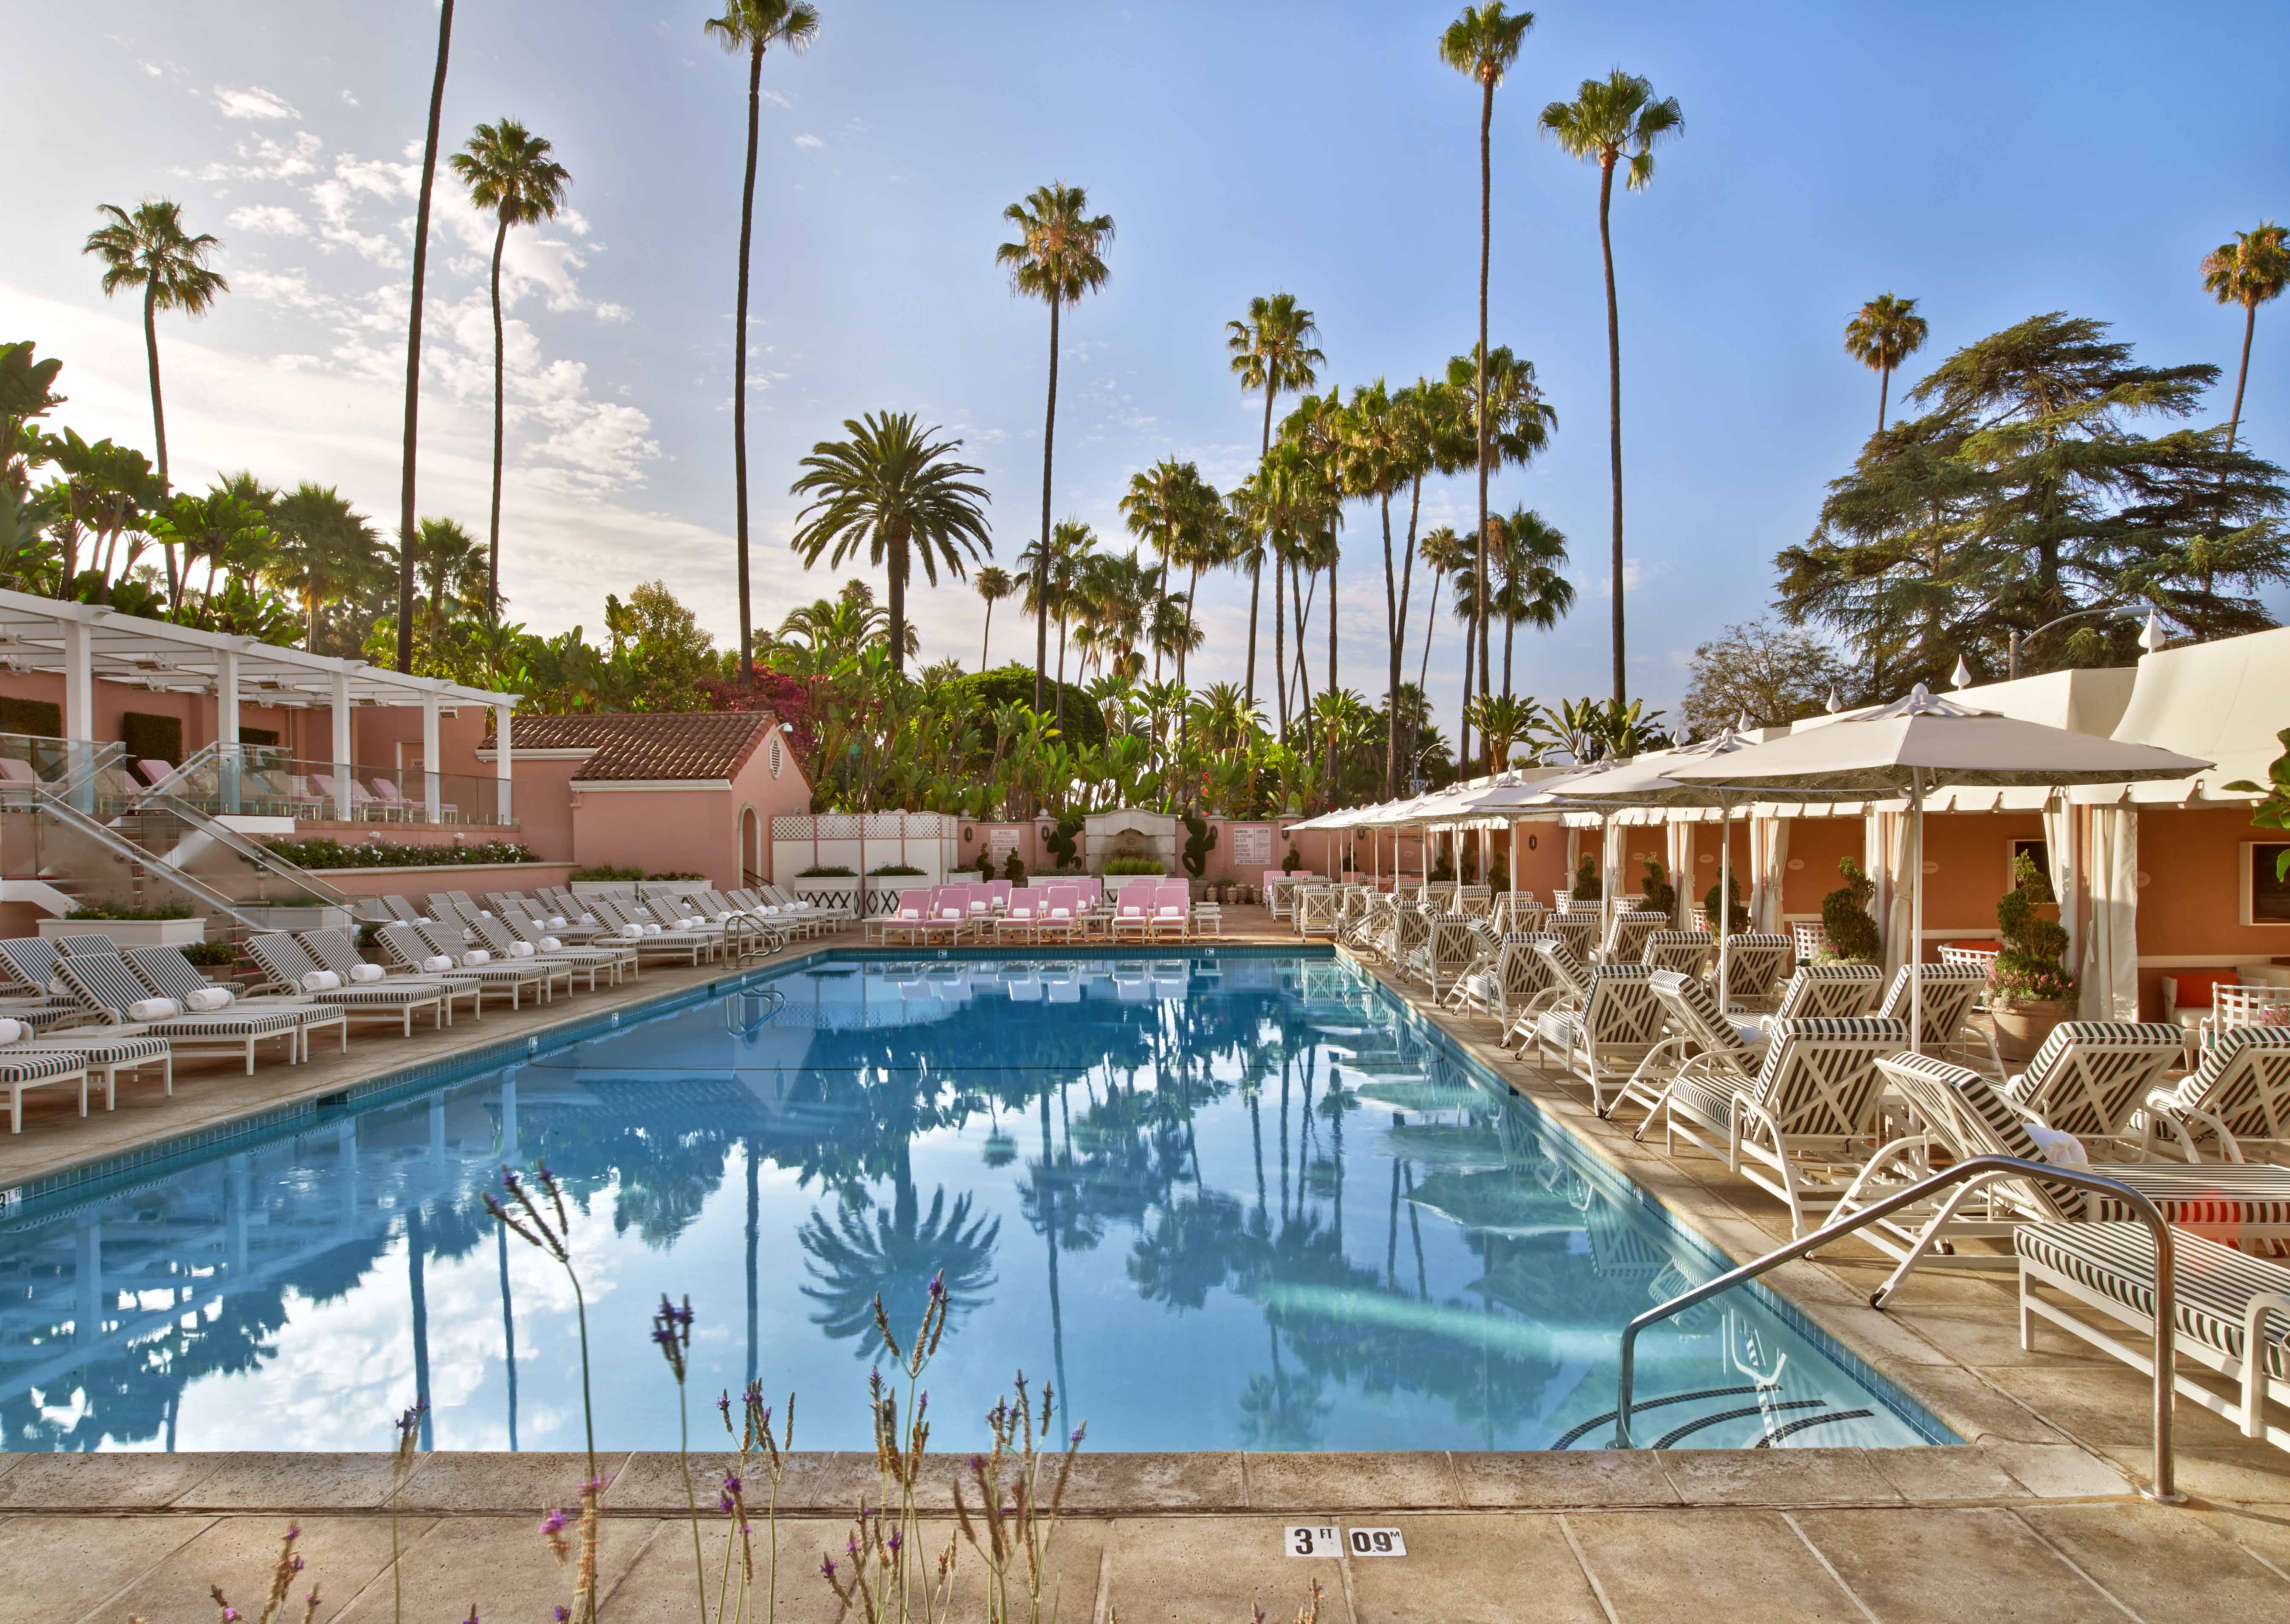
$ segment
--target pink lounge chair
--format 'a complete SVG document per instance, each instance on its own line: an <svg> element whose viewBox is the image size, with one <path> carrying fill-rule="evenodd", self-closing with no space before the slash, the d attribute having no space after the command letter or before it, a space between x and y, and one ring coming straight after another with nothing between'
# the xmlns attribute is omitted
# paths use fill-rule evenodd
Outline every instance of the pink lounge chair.
<svg viewBox="0 0 2290 1624"><path fill-rule="evenodd" d="M0 782L13 785L36 786L44 781L29 763L20 758L0 756Z"/></svg>
<svg viewBox="0 0 2290 1624"><path fill-rule="evenodd" d="M1181 940L1188 933L1190 903L1189 884L1181 880L1158 882L1154 889L1153 909L1149 932L1153 940L1174 939Z"/></svg>
<svg viewBox="0 0 2290 1624"><path fill-rule="evenodd" d="M909 888L900 892L896 907L892 914L878 922L880 940L887 945L895 935L910 944L918 940L927 917L933 894L931 890Z"/></svg>
<svg viewBox="0 0 2290 1624"><path fill-rule="evenodd" d="M971 922L971 887L964 883L935 887L931 900L925 939L940 932L946 933L949 940L958 942Z"/></svg>
<svg viewBox="0 0 2290 1624"><path fill-rule="evenodd" d="M1013 884L1007 880L995 880L987 884L985 887L989 904L993 912L999 914L1006 910L1011 901L1013 894Z"/></svg>
<svg viewBox="0 0 2290 1624"><path fill-rule="evenodd" d="M1019 940L1030 942L1044 909L1045 893L1040 891L1013 889L1009 892L1005 910L995 923L995 935L997 942L1014 935Z"/></svg>
<svg viewBox="0 0 2290 1624"><path fill-rule="evenodd" d="M1152 926L1157 881L1138 879L1125 885L1117 896L1110 927L1112 938L1117 941L1131 936L1141 943L1148 940Z"/></svg>
<svg viewBox="0 0 2290 1624"><path fill-rule="evenodd" d="M1061 883L1045 888L1039 906L1040 916L1033 930L1034 940L1038 941L1054 934L1061 940L1070 942L1081 924L1084 911L1079 886Z"/></svg>

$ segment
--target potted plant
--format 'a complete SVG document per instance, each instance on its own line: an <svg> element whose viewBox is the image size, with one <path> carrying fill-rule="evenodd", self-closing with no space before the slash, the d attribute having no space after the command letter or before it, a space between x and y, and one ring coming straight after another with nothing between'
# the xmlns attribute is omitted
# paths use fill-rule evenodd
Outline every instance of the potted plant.
<svg viewBox="0 0 2290 1624"><path fill-rule="evenodd" d="M1822 903L1822 924L1829 943L1826 962L1878 964L1883 954L1881 934L1868 908L1876 884L1849 855L1840 858L1838 870L1846 884L1824 897Z"/></svg>
<svg viewBox="0 0 2290 1624"><path fill-rule="evenodd" d="M111 907L90 903L79 907L62 917L47 916L37 921L37 933L47 940L73 936L99 936L108 938L120 949L142 947L182 946L204 940L205 920L195 916L188 905L175 904L147 908Z"/></svg>
<svg viewBox="0 0 2290 1624"><path fill-rule="evenodd" d="M2054 1027L2071 1012L2077 992L2077 980L2065 971L2062 956L2070 944L2067 931L2042 911L2056 902L2047 880L2029 852L2022 851L2014 863L2014 887L1998 902L1997 916L2003 944L1993 969L1988 1000L2000 1054L2007 1060L2030 1060Z"/></svg>

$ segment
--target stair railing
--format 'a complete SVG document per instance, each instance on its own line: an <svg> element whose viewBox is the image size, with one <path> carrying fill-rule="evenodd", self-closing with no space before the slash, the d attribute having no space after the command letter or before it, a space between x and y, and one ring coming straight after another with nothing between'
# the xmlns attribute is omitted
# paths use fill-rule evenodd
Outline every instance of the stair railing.
<svg viewBox="0 0 2290 1624"><path fill-rule="evenodd" d="M1950 1215L1979 1186L2007 1179L2032 1177L2107 1196L2134 1212L2151 1233L2156 1249L2153 1327L2153 1478L2139 1486L2142 1495L2164 1504L2179 1504L2185 1498L2175 1490L2173 1405L2175 1394L2175 1251L2169 1226L2150 1198L2126 1184L2078 1169L1998 1155L1969 1157L1641 1314L1625 1327L1621 1342L1614 1448L1633 1448L1629 1432L1636 1340L1643 1330L1905 1207L1915 1205L1950 1186L1959 1186L1942 1209L1942 1219ZM1881 1310L1926 1251L1921 1243L1870 1298L1871 1307Z"/></svg>
<svg viewBox="0 0 2290 1624"><path fill-rule="evenodd" d="M320 905L348 906L348 896L305 869L284 859L259 841L251 839L204 813L195 805L167 791L164 784L140 796L139 807L164 811L213 844ZM154 853L154 860L168 861L163 854Z"/></svg>

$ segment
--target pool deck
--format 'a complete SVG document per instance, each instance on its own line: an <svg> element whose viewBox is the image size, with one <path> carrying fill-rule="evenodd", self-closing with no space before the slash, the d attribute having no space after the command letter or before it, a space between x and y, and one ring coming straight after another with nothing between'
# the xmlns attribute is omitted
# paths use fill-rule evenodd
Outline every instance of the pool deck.
<svg viewBox="0 0 2290 1624"><path fill-rule="evenodd" d="M1973 1442L1951 1449L1082 1455L1053 1554L1061 1617L1074 1624L1291 1617L1317 1579L1324 1620L2290 1620L2290 1460L2189 1403L2177 1405L2182 1508L2143 1502L2131 1486L2147 1469L2148 1383L2052 1332L2038 1354L2020 1351L2010 1278L1921 1272L1886 1315L1867 1308L1878 1254L1847 1245L1831 1258L1785 1266L1768 1279L1821 1326ZM389 1461L381 1454L0 1455L0 1620L180 1620L213 1611L209 1585L258 1608L280 1532L295 1519L324 1620L391 1616ZM740 973L722 967L653 971L624 987L404 1038L369 1032L304 1067L183 1067L173 1100L124 1084L119 1110L77 1120L73 1105L28 1095L25 1132L0 1144L0 1188L350 1087L380 1076ZM533 1529L540 1509L567 1501L585 1468L578 1455L436 1454L420 1458L398 1500L404 1615L428 1623L543 1619L568 1586ZM1750 1258L1787 1238L1779 1204L1704 1160L1673 1161L1591 1115L1579 1084L1502 1056L1487 1022L1456 1020L1398 991L1567 1130L1733 1257ZM598 1460L610 1484L600 1557L605 1612L615 1620L693 1618L693 1551L675 1456L616 1453ZM840 1611L814 1571L875 1481L871 1456L796 1456L781 1498L780 1617L832 1620ZM1405 1558L1298 1558L1285 1555L1285 1525L1321 1522L1402 1530ZM1228 909L1228 941L1293 941L1259 909ZM964 1554L953 1617L984 1617L977 1564ZM723 1551L720 1518L702 1526L709 1573Z"/></svg>

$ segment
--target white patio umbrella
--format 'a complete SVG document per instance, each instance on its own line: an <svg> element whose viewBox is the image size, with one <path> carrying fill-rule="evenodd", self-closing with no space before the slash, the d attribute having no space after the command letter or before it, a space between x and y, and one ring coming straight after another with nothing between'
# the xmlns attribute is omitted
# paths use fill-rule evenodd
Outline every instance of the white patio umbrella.
<svg viewBox="0 0 2290 1624"><path fill-rule="evenodd" d="M1681 789L1746 799L1881 800L1906 796L1914 822L1917 864L1912 878L1909 963L1922 959L1923 802L1934 789L1961 786L2054 788L2187 778L2214 764L2159 748L2007 717L1934 695L1919 684L1906 698L1855 716L1724 754L1669 767L1666 775ZM1911 978L1911 1046L1921 1043L1921 975Z"/></svg>

